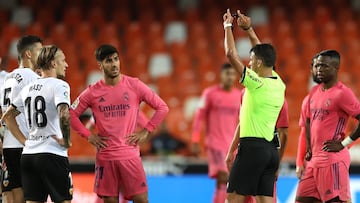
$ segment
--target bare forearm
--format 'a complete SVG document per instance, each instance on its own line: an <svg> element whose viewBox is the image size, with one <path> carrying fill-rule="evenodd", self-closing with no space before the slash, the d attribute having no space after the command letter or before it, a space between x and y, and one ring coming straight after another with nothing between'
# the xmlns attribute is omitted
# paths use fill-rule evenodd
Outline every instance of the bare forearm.
<svg viewBox="0 0 360 203"><path fill-rule="evenodd" d="M248 30L246 30L247 33L252 46L253 47L256 45L261 43L255 32L251 26Z"/></svg>
<svg viewBox="0 0 360 203"><path fill-rule="evenodd" d="M58 108L59 117L60 119L60 126L64 141L66 142L64 143L70 143L70 116L69 109L68 105L64 104L61 104Z"/></svg>
<svg viewBox="0 0 360 203"><path fill-rule="evenodd" d="M226 55L229 60L230 64L235 68L235 70L241 74L243 73L244 67L237 52L233 35L232 31L230 27L226 28L225 29L225 38L224 42L225 52Z"/></svg>
<svg viewBox="0 0 360 203"><path fill-rule="evenodd" d="M360 115L356 116L356 117L358 121L358 124L354 131L352 131L352 132L349 136L351 139L355 141L356 140L360 137Z"/></svg>
<svg viewBox="0 0 360 203"><path fill-rule="evenodd" d="M228 153L234 153L234 152L236 149L239 143L240 138L239 135L239 125L238 125L235 131L230 147L228 151Z"/></svg>
<svg viewBox="0 0 360 203"><path fill-rule="evenodd" d="M279 154L280 160L282 160L286 147L287 142L288 130L287 128L278 128L279 137L281 145L280 149L279 150Z"/></svg>
<svg viewBox="0 0 360 203"><path fill-rule="evenodd" d="M311 148L311 140L310 135L311 137L310 132L310 120L311 119L307 118L305 126L306 144L306 150L310 150Z"/></svg>

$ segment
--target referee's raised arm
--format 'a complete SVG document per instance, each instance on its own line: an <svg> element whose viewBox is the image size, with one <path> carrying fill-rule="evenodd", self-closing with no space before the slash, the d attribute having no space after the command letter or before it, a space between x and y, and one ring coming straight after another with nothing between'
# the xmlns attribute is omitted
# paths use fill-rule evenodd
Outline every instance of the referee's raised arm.
<svg viewBox="0 0 360 203"><path fill-rule="evenodd" d="M236 71L242 74L245 68L244 64L241 61L236 49L235 44L234 38L232 30L234 18L230 12L230 9L227 9L227 11L223 16L223 20L224 20L223 24L225 32L225 37L224 41L225 53L228 59L230 64L234 67Z"/></svg>

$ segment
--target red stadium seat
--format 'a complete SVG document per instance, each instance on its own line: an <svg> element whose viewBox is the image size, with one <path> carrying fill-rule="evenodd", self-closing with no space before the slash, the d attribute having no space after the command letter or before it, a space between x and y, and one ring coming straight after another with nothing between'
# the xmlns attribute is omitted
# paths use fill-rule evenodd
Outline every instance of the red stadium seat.
<svg viewBox="0 0 360 203"><path fill-rule="evenodd" d="M189 49L188 43L184 42L173 42L173 43L169 45L169 49L171 54L173 58L175 58L179 55L183 55L188 53Z"/></svg>
<svg viewBox="0 0 360 203"><path fill-rule="evenodd" d="M105 23L106 19L105 19L106 17L103 8L98 5L96 7L92 7L88 10L87 14L87 18L86 18L91 24L97 28L98 28L102 27Z"/></svg>
<svg viewBox="0 0 360 203"><path fill-rule="evenodd" d="M190 42L191 43L195 43L197 40L202 39L207 37L207 32L208 34L205 24L203 22L199 21L200 22L195 22L191 24L188 27L188 39Z"/></svg>
<svg viewBox="0 0 360 203"><path fill-rule="evenodd" d="M35 35L40 37L43 38L45 37L44 25L39 22L35 22L28 27L26 29L25 33L31 35Z"/></svg>
<svg viewBox="0 0 360 203"><path fill-rule="evenodd" d="M156 21L156 11L151 7L146 7L141 10L139 10L138 21L140 25L141 28L145 30L148 30L148 27L151 23Z"/></svg>
<svg viewBox="0 0 360 203"><path fill-rule="evenodd" d="M173 6L167 6L162 11L160 15L160 20L163 24L164 25L168 24L170 22L179 21L180 19L179 11Z"/></svg>
<svg viewBox="0 0 360 203"><path fill-rule="evenodd" d="M148 45L148 54L150 55L158 53L162 53L167 52L167 48L163 39L163 37L155 37L147 43Z"/></svg>
<svg viewBox="0 0 360 203"><path fill-rule="evenodd" d="M210 55L210 49L208 40L204 37L205 38L200 38L192 43L191 49L191 53L193 57L198 58L202 57L204 55Z"/></svg>
<svg viewBox="0 0 360 203"><path fill-rule="evenodd" d="M1 25L3 25L9 22L9 16L10 18L9 11L5 10L0 8L0 21Z"/></svg>
<svg viewBox="0 0 360 203"><path fill-rule="evenodd" d="M78 7L74 7L74 6L67 9L65 9L63 16L63 22L72 29L73 28L77 27L83 20L83 15L82 10Z"/></svg>
<svg viewBox="0 0 360 203"><path fill-rule="evenodd" d="M145 35L144 30L142 30L141 25L137 22L131 22L126 28L124 38L125 36L125 41L130 42L132 43L133 41L140 40L141 37L143 40L143 35Z"/></svg>
<svg viewBox="0 0 360 203"><path fill-rule="evenodd" d="M10 42L14 39L20 37L21 33L20 28L16 25L11 23L7 23L9 24L2 25L2 33L1 38L3 41L4 42L8 44Z"/></svg>
<svg viewBox="0 0 360 203"><path fill-rule="evenodd" d="M100 41L105 41L110 38L120 38L119 31L119 27L113 22L106 22L108 23L104 24L100 27L99 28L97 32L97 40Z"/></svg>
<svg viewBox="0 0 360 203"><path fill-rule="evenodd" d="M315 26L312 21L308 20L306 20L301 22L295 27L297 27L296 31L297 35L296 37L300 44L307 43L307 41L316 40L316 31L314 28Z"/></svg>
<svg viewBox="0 0 360 203"><path fill-rule="evenodd" d="M291 24L287 21L284 20L277 23L277 28L274 33L272 37L276 40L278 44L285 39L292 38L293 38L293 33Z"/></svg>
<svg viewBox="0 0 360 203"><path fill-rule="evenodd" d="M77 25L76 30L75 28L74 32L72 36L72 39L76 42L82 44L86 44L91 41L93 41L94 35L94 30L92 24L91 24L88 22L84 21Z"/></svg>
<svg viewBox="0 0 360 203"><path fill-rule="evenodd" d="M162 41L164 41L164 32L163 27L161 23L157 21L152 21L154 22L150 22L146 27L147 32L145 36L146 37L148 42L150 42L154 40L155 39L163 38Z"/></svg>
<svg viewBox="0 0 360 203"><path fill-rule="evenodd" d="M131 14L128 8L126 7L118 6L117 12L113 12L109 15L111 15L110 20L116 23L116 25L120 27L121 28L125 28L131 21ZM127 2L125 1L113 1L116 2Z"/></svg>
<svg viewBox="0 0 360 203"><path fill-rule="evenodd" d="M332 20L330 13L328 8L324 6L316 6L315 9L314 15L313 19L315 20L315 24L320 27Z"/></svg>
<svg viewBox="0 0 360 203"><path fill-rule="evenodd" d="M57 45L57 43L64 44L69 38L69 32L68 28L65 24L61 23L58 23L50 28L50 37Z"/></svg>

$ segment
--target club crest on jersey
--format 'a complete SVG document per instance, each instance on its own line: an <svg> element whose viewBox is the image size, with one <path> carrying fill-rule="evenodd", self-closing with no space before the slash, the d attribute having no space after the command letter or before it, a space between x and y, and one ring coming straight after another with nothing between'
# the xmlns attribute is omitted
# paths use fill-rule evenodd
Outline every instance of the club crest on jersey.
<svg viewBox="0 0 360 203"><path fill-rule="evenodd" d="M65 90L64 95L66 98L69 98L69 93L70 92L66 91Z"/></svg>
<svg viewBox="0 0 360 203"><path fill-rule="evenodd" d="M79 98L78 98L72 103L71 107L72 109L76 109L79 103Z"/></svg>
<svg viewBox="0 0 360 203"><path fill-rule="evenodd" d="M331 99L330 98L326 100L325 105L327 107L329 107L331 104Z"/></svg>
<svg viewBox="0 0 360 203"><path fill-rule="evenodd" d="M125 92L123 95L123 97L124 101L128 101L129 100L129 96L128 92Z"/></svg>

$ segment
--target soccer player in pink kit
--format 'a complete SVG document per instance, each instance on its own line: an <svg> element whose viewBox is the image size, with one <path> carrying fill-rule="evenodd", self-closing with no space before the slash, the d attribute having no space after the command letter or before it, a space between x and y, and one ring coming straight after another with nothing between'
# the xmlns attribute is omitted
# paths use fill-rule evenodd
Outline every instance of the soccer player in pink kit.
<svg viewBox="0 0 360 203"><path fill-rule="evenodd" d="M96 58L104 76L103 80L91 85L83 91L73 104L70 112L71 116L71 126L81 135L85 138L98 149L96 157L96 175L94 189L98 196L102 197L105 203L119 203L118 197L120 192L124 195L126 199L131 200L135 203L144 203L148 202L147 185L145 173L141 161L138 144L146 140L150 132L154 130L164 118L168 112L168 108L164 101L142 82L139 79L130 77L120 73L120 62L118 52L116 48L110 45L102 45L96 49ZM143 101L155 109L154 115L140 132L134 132L135 130L140 104ZM93 134L80 122L79 117L88 107L92 110L94 117L98 134Z"/></svg>
<svg viewBox="0 0 360 203"><path fill-rule="evenodd" d="M313 88L310 93L305 115L306 117L306 159L307 161L304 172L299 182L297 193L296 201L301 202L351 202L349 176L350 156L347 147L350 144L360 136L360 121L356 128L350 135L345 138L345 127L350 116L360 120L360 103L352 91L337 79L337 75L340 63L340 54L334 50L326 50L319 53L316 62L316 75L321 83Z"/></svg>
<svg viewBox="0 0 360 203"><path fill-rule="evenodd" d="M209 87L204 90L200 102L199 107L196 112L193 122L192 143L192 147L193 153L197 155L200 151L199 143L202 124L204 120L206 123L206 148L207 152L209 177L216 179L216 188L213 200L214 203L223 203L226 198L226 185L228 177L228 171L224 160L233 135L239 120L240 101L241 91L233 86L237 76L237 72L230 64L226 63L221 66L221 84Z"/></svg>
<svg viewBox="0 0 360 203"><path fill-rule="evenodd" d="M299 138L297 154L296 161L296 174L299 179L300 179L304 170L304 164L306 151L306 147L305 122L305 113L309 96L308 94L303 100L302 102L301 111L299 122L299 126L301 127L301 130ZM317 79L316 74L316 69L315 64L316 66L316 60L318 56L317 53L312 59L311 65L310 72L312 79L312 80L315 84L319 84L321 82Z"/></svg>

